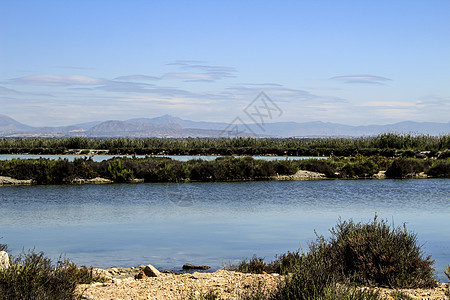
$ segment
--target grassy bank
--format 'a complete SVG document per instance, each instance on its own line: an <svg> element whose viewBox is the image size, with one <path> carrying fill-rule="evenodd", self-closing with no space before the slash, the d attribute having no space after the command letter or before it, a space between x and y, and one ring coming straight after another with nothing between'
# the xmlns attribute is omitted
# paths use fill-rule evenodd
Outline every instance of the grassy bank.
<svg viewBox="0 0 450 300"><path fill-rule="evenodd" d="M80 137L62 138L0 138L0 154L52 154L77 153L92 149L102 150L114 155L136 154L141 155L169 154L174 155L277 155L300 156L350 156L358 153L366 156L379 155L390 157L403 154L412 155L411 151L430 151L429 155L434 155L438 152L450 149L450 135L436 136L392 134L388 133L372 137L349 138L205 138L162 139L158 138L113 138L101 139Z"/></svg>
<svg viewBox="0 0 450 300"><path fill-rule="evenodd" d="M92 179L98 177L110 179L114 182L127 182L137 178L147 182L217 181L260 180L269 180L274 179L279 175L291 175L300 170L304 170L322 173L329 178L371 178L380 171L386 171L386 176L392 178L402 178L413 177L423 172L433 177L442 178L450 178L450 159L387 158L379 155L367 157L360 155L350 157L340 157L334 156L329 159L283 160L268 161L252 159L252 157L220 157L212 161L206 161L199 159L195 159L184 162L165 158L154 157L142 158L115 158L108 160L96 162L89 158L78 158L73 161L65 159L52 160L48 159L17 159L0 161L0 175L22 180L32 179L35 184L66 184L73 183L77 179Z"/></svg>

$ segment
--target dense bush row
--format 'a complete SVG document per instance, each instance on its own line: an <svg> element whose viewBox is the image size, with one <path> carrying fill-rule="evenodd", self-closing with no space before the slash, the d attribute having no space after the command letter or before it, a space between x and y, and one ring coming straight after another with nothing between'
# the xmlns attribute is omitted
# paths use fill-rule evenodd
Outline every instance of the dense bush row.
<svg viewBox="0 0 450 300"><path fill-rule="evenodd" d="M350 286L356 285L398 288L430 288L436 286L433 267L434 261L429 257L424 257L421 248L418 243L416 234L407 231L405 227L397 227L391 226L385 221L380 221L376 218L370 223L355 223L351 221L340 221L331 231L332 236L328 241L319 236L316 241L311 243L307 253L297 252L284 254L274 261L266 264L262 258L254 257L249 261L243 261L229 269L245 272L257 273L268 272L277 272L281 274L292 274L285 282L280 284L274 294L267 294L256 297L249 295L247 299L379 299L377 293L359 290Z"/></svg>
<svg viewBox="0 0 450 300"><path fill-rule="evenodd" d="M380 156L372 156L368 157L357 155L353 157L333 157L329 159L283 160L268 161L252 159L252 157L220 157L213 161L206 161L199 159L183 162L166 158L153 157L143 158L115 158L108 160L96 162L89 158L77 158L72 162L65 159L52 160L48 159L17 159L0 161L0 176L7 176L17 179L31 179L38 184L60 184L73 182L75 178L88 179L99 177L108 178L115 182L126 182L135 178L142 179L146 182L214 181L247 180L266 180L278 175L291 175L300 170L305 170L323 173L330 178L369 178L381 171L385 170L388 177L395 178L402 178L425 172L434 177L450 178L450 159L433 160L425 159L404 158L390 159Z"/></svg>
<svg viewBox="0 0 450 300"><path fill-rule="evenodd" d="M225 138L195 138L173 139L149 138L114 138L100 139L80 137L62 138L0 138L0 154L17 153L44 154L62 154L72 149L90 149L107 150L112 155L127 154L149 155L156 154L191 155L267 155L312 156L328 156L333 154L339 156L348 156L353 155L357 152L366 156L375 155L381 155L391 157L402 154L409 155L416 155L410 151L432 151L431 155L435 155L435 152L450 149L450 135L439 136L441 137L420 135L406 135L386 133L375 137L353 138Z"/></svg>

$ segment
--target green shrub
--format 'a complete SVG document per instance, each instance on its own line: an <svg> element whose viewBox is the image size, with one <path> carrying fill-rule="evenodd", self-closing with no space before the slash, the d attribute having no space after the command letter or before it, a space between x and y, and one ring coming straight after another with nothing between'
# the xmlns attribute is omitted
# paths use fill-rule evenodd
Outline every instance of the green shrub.
<svg viewBox="0 0 450 300"><path fill-rule="evenodd" d="M333 271L342 278L347 278L356 283L397 288L423 288L434 287L436 283L434 277L433 261L430 256L423 258L421 248L418 244L416 234L408 232L405 226L401 227L390 226L386 221L378 221L376 216L373 222L366 224L349 221L340 221L331 231L332 237L329 243L330 251L330 259L334 262Z"/></svg>
<svg viewBox="0 0 450 300"><path fill-rule="evenodd" d="M108 177L112 179L113 181L118 182L124 182L129 180L132 179L133 175L133 171L129 169L128 169L122 164L122 160L120 159L113 159L113 160L109 162L107 170L108 170Z"/></svg>
<svg viewBox="0 0 450 300"><path fill-rule="evenodd" d="M386 174L387 177L398 178L403 178L414 175L417 173L424 172L427 167L427 163L422 160L410 158L400 158L393 161L392 165L387 169Z"/></svg>
<svg viewBox="0 0 450 300"><path fill-rule="evenodd" d="M438 162L430 168L427 174L434 177L449 178L450 178L450 160L443 160L445 161L440 161Z"/></svg>
<svg viewBox="0 0 450 300"><path fill-rule="evenodd" d="M450 265L448 265L444 271L445 274L450 281Z"/></svg>
<svg viewBox="0 0 450 300"><path fill-rule="evenodd" d="M267 265L264 261L264 258L258 257L254 254L253 258L248 261L244 260L238 263L238 265L232 265L228 267L229 270L234 271L245 273L262 274L263 272L267 272Z"/></svg>
<svg viewBox="0 0 450 300"><path fill-rule="evenodd" d="M94 276L92 268L88 268L84 266L80 269L74 264L67 259L59 260L56 265L52 264L51 260L44 256L43 252L37 253L31 251L27 253L23 253L15 259L11 259L12 263L10 267L4 270L0 270L0 299L4 300L11 299L38 299L79 299L75 292L76 285L80 283L90 283L96 280L103 280Z"/></svg>
<svg viewBox="0 0 450 300"><path fill-rule="evenodd" d="M276 270L281 274L289 274L286 280L280 284L273 295L266 295L268 299L379 299L379 294L373 291L362 290L352 286L353 284L375 286L386 286L392 288L430 288L436 286L433 267L434 262L429 256L423 259L421 247L417 243L417 235L406 230L405 226L399 227L391 226L385 221L379 221L375 215L374 220L366 224L350 221L339 221L335 227L331 229L331 237L328 241L319 236L316 241L312 242L307 253L289 252L268 264L261 258L254 256L249 262L243 261L234 267L238 271L259 273ZM255 298L247 297L247 299L267 299L265 297ZM450 274L450 265L446 271Z"/></svg>

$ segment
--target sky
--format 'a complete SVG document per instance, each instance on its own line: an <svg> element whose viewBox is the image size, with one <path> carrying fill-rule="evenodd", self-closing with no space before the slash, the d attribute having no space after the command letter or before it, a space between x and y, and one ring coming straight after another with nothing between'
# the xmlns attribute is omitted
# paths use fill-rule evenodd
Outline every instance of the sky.
<svg viewBox="0 0 450 300"><path fill-rule="evenodd" d="M56 0L0 0L0 113L32 126L59 126L95 121L152 118L167 114L189 120L231 122L236 118L249 123L253 122L249 111L257 112L268 122L307 122L314 121L333 122L351 125L386 124L410 120L448 123L450 119L450 1L319 1L230 1ZM261 92L270 100L265 102L277 108L276 112L263 107L258 99Z"/></svg>

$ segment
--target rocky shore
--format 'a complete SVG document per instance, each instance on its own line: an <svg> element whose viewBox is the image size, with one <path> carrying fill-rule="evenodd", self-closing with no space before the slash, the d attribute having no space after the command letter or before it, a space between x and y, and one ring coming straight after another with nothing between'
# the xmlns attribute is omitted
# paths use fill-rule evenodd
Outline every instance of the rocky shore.
<svg viewBox="0 0 450 300"><path fill-rule="evenodd" d="M223 270L219 270L212 273L199 272L178 274L171 272L160 272L156 270L155 274L150 276L139 276L140 272L146 274L145 270L154 267L141 265L133 268L120 268L96 269L97 274L107 277L106 282L102 283L84 284L76 288L82 299L100 300L108 299L204 299L208 296L214 295L218 299L241 299L245 296L259 292L269 293L275 290L278 284L287 278L278 274L252 274ZM439 283L435 289L409 289L395 290L384 288L374 288L380 292L383 299L414 299L441 300L450 299L444 294L448 288L448 283ZM399 293L406 296L398 298Z"/></svg>
<svg viewBox="0 0 450 300"><path fill-rule="evenodd" d="M33 182L30 178L30 180L18 180L10 177L4 176L0 176L0 185L29 185L33 184Z"/></svg>
<svg viewBox="0 0 450 300"><path fill-rule="evenodd" d="M248 274L223 270L219 270L213 273L202 273L198 272L178 274L168 272L159 274L153 277L146 276L138 280L133 276L125 276L127 270L116 268L111 268L108 272L118 272L104 283L97 283L86 285L78 285L77 291L83 299L91 299L95 300L106 299L202 299L208 295L215 295L219 299L239 299L247 293L252 293L258 289L258 285L263 290L269 292L274 290L283 277L277 274ZM142 266L131 269L130 275L137 274L142 270Z"/></svg>
<svg viewBox="0 0 450 300"><path fill-rule="evenodd" d="M272 177L266 179L271 180L279 181L300 180L318 180L331 179L338 180L342 178L332 178L328 177L323 173L316 172L303 170L298 170L295 174L291 175L279 175ZM107 178L95 177L97 178L89 179L77 178L72 180L69 184L109 184L115 182ZM0 185L30 185L35 184L32 179L26 180L20 180L5 176L0 176ZM386 179L385 171L380 171L380 172L371 176L363 178L357 177L352 179ZM426 173L422 172L421 173L413 174L407 178L414 178L421 179L430 178ZM143 183L144 179L135 178L127 182L132 183Z"/></svg>

